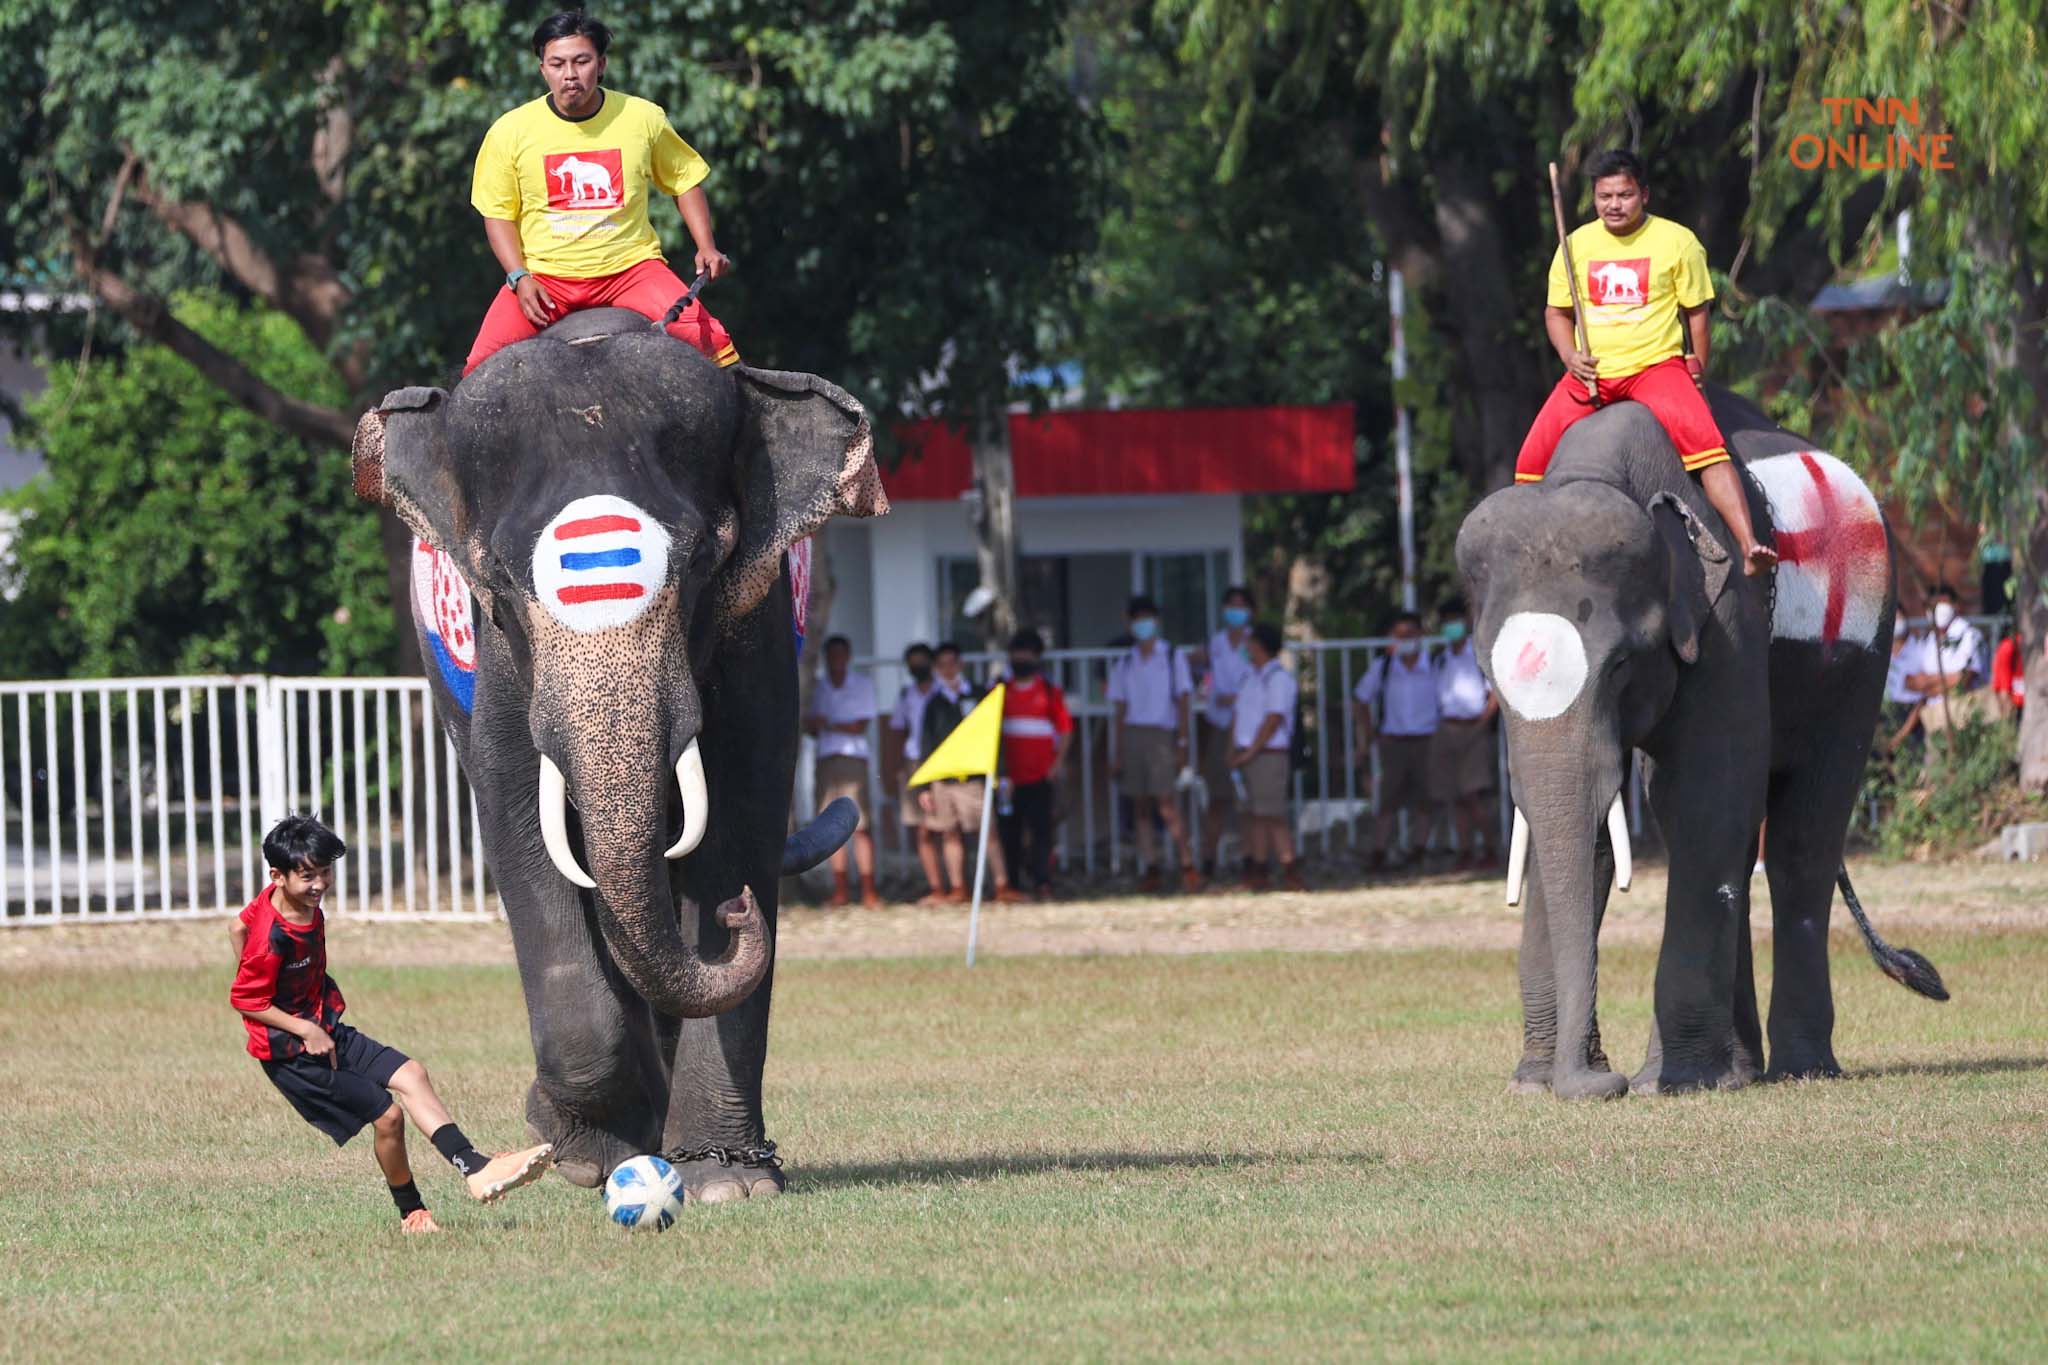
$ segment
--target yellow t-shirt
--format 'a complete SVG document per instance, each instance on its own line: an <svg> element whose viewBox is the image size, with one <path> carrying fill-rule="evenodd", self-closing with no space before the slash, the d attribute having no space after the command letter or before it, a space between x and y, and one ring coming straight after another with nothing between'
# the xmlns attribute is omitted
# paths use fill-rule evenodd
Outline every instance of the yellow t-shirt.
<svg viewBox="0 0 2048 1365"><path fill-rule="evenodd" d="M518 223L525 267L538 274L580 279L610 276L664 253L649 220L649 186L668 196L680 195L707 178L708 164L670 127L664 110L651 102L606 90L597 113L572 122L556 113L545 96L513 109L494 122L476 156L471 202L480 215Z"/></svg>
<svg viewBox="0 0 2048 1365"><path fill-rule="evenodd" d="M1599 361L1598 372L1602 379L1624 378L1683 352L1680 310L1693 308L1714 298L1703 247L1691 231L1670 221L1647 214L1634 232L1618 237L1597 219L1574 230L1568 238L1578 281L1588 349ZM1549 274L1548 301L1553 308L1568 309L1572 304L1561 252L1555 252Z"/></svg>

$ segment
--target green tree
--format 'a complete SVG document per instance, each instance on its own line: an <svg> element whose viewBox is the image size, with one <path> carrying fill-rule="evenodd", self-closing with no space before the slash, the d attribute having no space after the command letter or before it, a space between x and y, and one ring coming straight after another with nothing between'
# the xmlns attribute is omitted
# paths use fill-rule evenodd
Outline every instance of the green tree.
<svg viewBox="0 0 2048 1365"><path fill-rule="evenodd" d="M1077 282L1072 328L1088 398L1138 406L1350 402L1360 421L1354 494L1253 497L1246 504L1248 552L1261 600L1301 617L1320 634L1350 634L1379 628L1399 597L1398 537L1394 513L1388 298L1378 242L1362 217L1329 210L1347 199L1345 149L1334 144L1326 110L1304 120L1263 105L1247 116L1237 174L1216 181L1217 144L1201 121L1209 77L1177 56L1175 36L1154 26L1147 6L1109 0L1084 9L1074 37L1085 94L1099 102L1118 172L1095 252ZM1403 400L1418 403L1418 514L1423 602L1432 603L1454 579L1448 550L1470 488L1450 467L1449 415L1431 388L1417 386ZM1435 336L1426 319L1410 317L1411 355L1436 370Z"/></svg>
<svg viewBox="0 0 2048 1365"><path fill-rule="evenodd" d="M345 453L279 436L269 423L241 408L166 347L145 344L53 388L31 405L48 468L8 499L16 523L9 548L11 601L0 607L0 665L9 676L169 674L249 670L338 674L379 669L391 650L394 617L385 586L376 514L353 498ZM336 376L291 320L273 312L240 310L210 298L185 295L173 304L177 322L282 393L308 403L333 404L342 398Z"/></svg>

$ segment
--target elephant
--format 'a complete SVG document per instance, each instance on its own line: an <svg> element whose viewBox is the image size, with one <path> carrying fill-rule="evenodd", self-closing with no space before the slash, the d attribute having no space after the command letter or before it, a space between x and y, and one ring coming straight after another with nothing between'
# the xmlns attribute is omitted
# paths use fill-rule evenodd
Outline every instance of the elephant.
<svg viewBox="0 0 2048 1365"><path fill-rule="evenodd" d="M712 1202L781 1192L785 1181L762 1112L779 874L813 865L851 834L854 810L834 808L786 842L798 735L795 616L785 552L833 516L874 517L888 512L862 405L815 375L717 366L627 310L578 311L532 339L500 351L451 389L399 389L361 419L352 447L357 496L392 509L415 533L414 613L439 716L475 791L487 858L511 931L536 1060L525 1120L567 1181L594 1188L628 1157L661 1150L676 1164L687 1198Z"/></svg>
<svg viewBox="0 0 2048 1365"><path fill-rule="evenodd" d="M1634 401L1611 404L1568 429L1543 480L1492 492L1465 517L1455 558L1475 602L1478 657L1502 704L1514 808L1507 900L1525 902L1519 960L1525 1047L1510 1088L1574 1098L1731 1087L1762 1078L1838 1076L1826 930L1838 880L1881 968L1921 994L1946 999L1938 972L1921 955L1885 944L1868 925L1843 869L1843 849L1886 678L1895 600L1891 535L1876 499L1850 468L1730 391L1709 387L1709 402L1743 478L1755 526L1771 535L1782 562L1769 576L1745 577L1729 555L1729 535L1650 410ZM1647 1060L1631 1079L1608 1066L1596 1022L1597 936L1612 883L1627 889L1633 857L1620 797L1632 748L1649 760L1648 796L1669 848L1669 885ZM1764 862L1772 900L1774 982L1768 1017L1768 1061L1759 1022L1748 926L1752 871L1765 821Z"/></svg>

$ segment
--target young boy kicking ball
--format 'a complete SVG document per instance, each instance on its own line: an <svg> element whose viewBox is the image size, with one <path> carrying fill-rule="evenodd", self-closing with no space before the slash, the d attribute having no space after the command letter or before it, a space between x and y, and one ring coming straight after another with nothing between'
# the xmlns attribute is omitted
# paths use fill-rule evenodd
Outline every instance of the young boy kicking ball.
<svg viewBox="0 0 2048 1365"><path fill-rule="evenodd" d="M248 1052L260 1061L266 1075L305 1120L343 1146L366 1124L373 1125L375 1153L407 1233L439 1231L415 1187L406 1152L404 1121L408 1112L442 1155L464 1175L470 1196L486 1203L539 1178L550 1164L548 1143L488 1158L478 1152L453 1122L420 1063L339 1021L346 1005L326 967L322 900L333 883L333 865L347 850L339 837L311 817L298 815L279 821L262 842L272 881L242 913L230 932L240 963L229 1001L245 1020Z"/></svg>

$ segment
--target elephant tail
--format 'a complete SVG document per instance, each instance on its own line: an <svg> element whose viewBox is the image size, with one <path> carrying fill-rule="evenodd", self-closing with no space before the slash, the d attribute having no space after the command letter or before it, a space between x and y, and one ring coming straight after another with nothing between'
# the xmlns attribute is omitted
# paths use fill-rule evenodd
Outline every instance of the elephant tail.
<svg viewBox="0 0 2048 1365"><path fill-rule="evenodd" d="M1937 1001L1947 1001L1950 997L1937 969L1926 957L1909 948L1896 948L1886 942L1875 930L1855 893L1845 867L1838 868L1837 883L1854 920L1876 965L1887 976L1918 994Z"/></svg>

